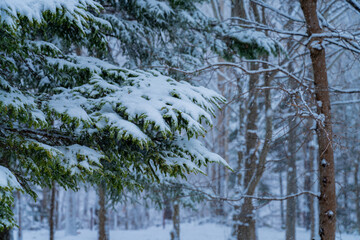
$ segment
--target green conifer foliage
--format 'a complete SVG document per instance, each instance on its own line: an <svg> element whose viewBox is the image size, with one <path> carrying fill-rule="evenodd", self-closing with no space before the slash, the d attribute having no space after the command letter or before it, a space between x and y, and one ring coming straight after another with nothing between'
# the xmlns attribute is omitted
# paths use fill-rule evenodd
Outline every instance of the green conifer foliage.
<svg viewBox="0 0 360 240"><path fill-rule="evenodd" d="M218 54L224 58L229 60L242 56L252 59L262 55L278 53L280 48L278 43L268 37L263 33L248 29L243 29L237 26L233 26L230 21L221 22L209 16L199 9L200 5L208 1L200 0L97 0L105 7L100 16L110 22L113 27L111 31L106 33L112 40L117 40L122 50L122 55L127 57L127 66L131 68L138 67L143 68L167 65L184 69L193 69L202 65L212 53Z"/></svg>
<svg viewBox="0 0 360 240"><path fill-rule="evenodd" d="M35 196L31 186L35 184L50 187L52 182L57 181L63 187L76 189L79 181L86 179L91 175L98 181L104 180L120 191L124 187L138 187L139 184L134 176L139 175L155 179L164 175L172 177L183 176L190 172L201 172L200 167L210 162L220 162L226 165L222 158L208 151L197 138L205 134L204 124L211 125L211 118L218 103L223 102L224 98L207 88L193 86L185 82L178 82L155 71L128 70L105 61L108 44L105 34L114 30L114 25L98 16L103 9L100 4L92 0L40 0L34 5L33 1L6 0L0 3L0 162L0 229L14 227L11 208L13 201L11 191L18 189ZM75 48L83 48L89 56L77 56L73 54ZM183 2L173 2L174 5L187 5ZM155 24L161 24L161 19L157 19Z"/></svg>

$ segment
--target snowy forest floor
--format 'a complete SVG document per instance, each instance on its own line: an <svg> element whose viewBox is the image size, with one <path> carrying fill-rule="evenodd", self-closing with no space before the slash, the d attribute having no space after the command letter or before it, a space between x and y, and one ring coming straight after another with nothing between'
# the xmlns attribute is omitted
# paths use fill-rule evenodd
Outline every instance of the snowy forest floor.
<svg viewBox="0 0 360 240"><path fill-rule="evenodd" d="M210 224L210 223L199 225L195 223L183 223L181 226L181 240L226 240L230 233L230 229L229 227L217 224ZM164 229L161 227L151 227L146 229L136 230L118 230L110 231L110 240L168 240L170 237L169 233L171 230L171 226L169 225ZM97 232L83 229L84 230L78 230L78 234L75 236L65 236L64 231L60 231L56 232L55 239L58 240L97 240ZM285 240L285 232L270 228L259 228L259 240ZM41 230L39 231L23 231L23 240L48 240L48 230ZM297 232L296 239L302 240L306 240L310 238L310 233L298 227ZM360 240L360 235L350 235L337 233L337 240ZM17 233L13 232L15 236L14 240L17 240Z"/></svg>

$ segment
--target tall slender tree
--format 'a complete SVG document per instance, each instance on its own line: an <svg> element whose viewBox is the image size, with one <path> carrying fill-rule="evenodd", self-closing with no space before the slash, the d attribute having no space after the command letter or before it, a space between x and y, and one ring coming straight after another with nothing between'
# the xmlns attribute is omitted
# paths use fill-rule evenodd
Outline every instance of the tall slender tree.
<svg viewBox="0 0 360 240"><path fill-rule="evenodd" d="M326 57L325 49L322 37L316 37L316 35L322 35L323 31L319 21L317 4L318 0L300 0L301 8L305 18L307 28L307 32L310 39L308 44L312 65L314 78L315 96L317 103L317 113L319 118L316 124L316 130L319 148L318 153L319 180L320 186L319 209L319 235L322 240L334 240L336 231L336 199L335 176L335 166L333 150L333 143L331 115L331 109L329 91L329 86L327 74Z"/></svg>

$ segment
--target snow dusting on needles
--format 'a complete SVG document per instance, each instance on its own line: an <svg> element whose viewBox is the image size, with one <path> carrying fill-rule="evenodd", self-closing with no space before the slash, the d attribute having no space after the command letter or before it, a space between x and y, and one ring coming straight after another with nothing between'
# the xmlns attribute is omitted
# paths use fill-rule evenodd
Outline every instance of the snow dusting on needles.
<svg viewBox="0 0 360 240"><path fill-rule="evenodd" d="M15 176L14 176L10 170L0 165L0 188L6 188L17 189L21 189L21 187Z"/></svg>
<svg viewBox="0 0 360 240"><path fill-rule="evenodd" d="M141 8L145 8L149 11L153 13L157 16L163 16L166 14L170 14L173 12L171 8L169 7L167 3L159 1L153 0L139 0L135 3Z"/></svg>
<svg viewBox="0 0 360 240"><path fill-rule="evenodd" d="M240 29L242 30L233 31L229 32L228 35L234 38L238 39L238 41L251 44L256 43L257 45L262 47L269 53L276 51L274 41L268 37L262 32L251 30L246 30Z"/></svg>
<svg viewBox="0 0 360 240"><path fill-rule="evenodd" d="M0 24L6 33L2 37L3 55L0 59L7 72L0 77L0 109L2 113L2 139L4 147L2 153L11 155L11 159L6 159L6 167L0 165L0 191L7 193L6 200L7 219L0 219L0 226L14 227L14 221L11 207L14 201L11 195L12 188L21 188L15 177L20 179L26 193L34 194L32 184L48 186L55 181L64 187L78 187L78 180L85 180L91 173L97 181L100 176L107 176L106 181L117 189L127 186L138 187L140 183L135 182L132 178L137 178L140 173L146 178L169 176L183 176L190 172L202 172L201 168L211 162L217 162L229 167L225 160L218 155L210 152L197 138L204 135L206 125L211 125L216 109L225 99L214 91L201 87L193 86L185 81L179 82L156 71L130 70L119 67L94 57L76 56L73 46L78 47L84 54L97 55L109 50L106 36L113 26L100 13L101 6L94 0L0 0ZM143 9L156 18L157 23L168 23L166 17L176 13L171 3L154 0L141 0L131 3L137 8ZM187 22L194 22L198 17L194 14L183 12ZM128 25L141 30L142 25L132 20ZM198 56L204 52L200 46L193 50Z"/></svg>
<svg viewBox="0 0 360 240"><path fill-rule="evenodd" d="M81 22L85 22L86 17L91 13L85 10L86 7L90 7L94 9L99 9L101 6L93 0L2 0L0 3L0 19L6 24L14 28L16 27L17 16L23 16L27 17L30 21L39 22L43 21L43 14L45 11L49 11L54 14L59 8L67 12L66 17L76 22L78 26L82 26Z"/></svg>

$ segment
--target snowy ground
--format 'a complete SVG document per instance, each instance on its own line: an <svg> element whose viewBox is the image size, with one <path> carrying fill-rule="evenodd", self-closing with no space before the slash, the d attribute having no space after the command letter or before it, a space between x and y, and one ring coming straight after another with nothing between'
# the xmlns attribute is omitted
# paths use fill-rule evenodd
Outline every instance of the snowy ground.
<svg viewBox="0 0 360 240"><path fill-rule="evenodd" d="M206 224L200 225L187 223L181 224L181 240L226 240L230 232L230 228L225 226L214 224ZM142 230L118 230L110 232L110 240L169 240L170 225L164 229L157 227L153 227ZM79 230L77 236L65 236L63 231L56 232L56 240L97 240L97 232L88 230ZM259 240L285 240L284 232L269 228L259 228ZM40 231L24 231L23 236L23 240L48 240L48 230L42 230ZM310 238L309 233L302 229L297 229L297 239L302 240L307 240ZM360 236L342 234L338 234L337 239L340 240L359 240ZM15 232L15 240L17 235Z"/></svg>

